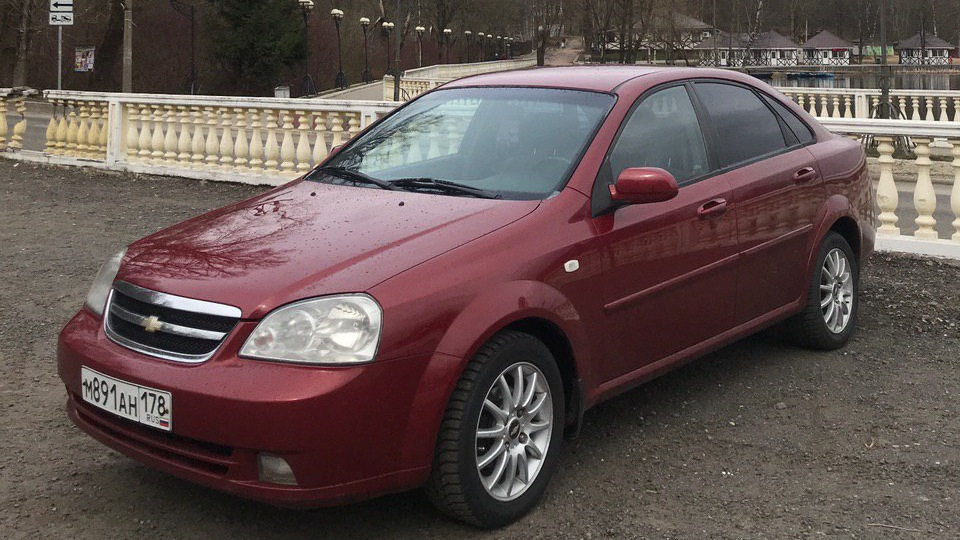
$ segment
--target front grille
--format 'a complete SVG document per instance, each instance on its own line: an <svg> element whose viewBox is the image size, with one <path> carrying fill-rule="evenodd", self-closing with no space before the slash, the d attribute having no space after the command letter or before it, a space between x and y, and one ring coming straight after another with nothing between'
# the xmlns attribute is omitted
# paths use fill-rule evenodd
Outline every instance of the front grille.
<svg viewBox="0 0 960 540"><path fill-rule="evenodd" d="M118 344L145 354L171 360L195 363L205 361L212 355L236 324L241 314L239 308L166 294L118 281L114 285L106 311L105 329L108 336Z"/></svg>

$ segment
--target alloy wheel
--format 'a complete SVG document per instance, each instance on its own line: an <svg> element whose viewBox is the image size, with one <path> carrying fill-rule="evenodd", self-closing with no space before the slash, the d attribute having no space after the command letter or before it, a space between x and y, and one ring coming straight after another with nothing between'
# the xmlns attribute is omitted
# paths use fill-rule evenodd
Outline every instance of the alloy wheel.
<svg viewBox="0 0 960 540"><path fill-rule="evenodd" d="M554 418L551 390L544 374L535 366L526 362L518 362L507 367L495 380L486 393L476 431L476 467L483 486L489 495L500 501L510 501L520 497L535 480L542 467L549 448Z"/></svg>
<svg viewBox="0 0 960 540"><path fill-rule="evenodd" d="M854 284L847 255L840 249L834 248L826 256L821 270L820 285L820 303L823 319L829 331L836 334L842 333L846 328L851 318L852 314L854 291Z"/></svg>

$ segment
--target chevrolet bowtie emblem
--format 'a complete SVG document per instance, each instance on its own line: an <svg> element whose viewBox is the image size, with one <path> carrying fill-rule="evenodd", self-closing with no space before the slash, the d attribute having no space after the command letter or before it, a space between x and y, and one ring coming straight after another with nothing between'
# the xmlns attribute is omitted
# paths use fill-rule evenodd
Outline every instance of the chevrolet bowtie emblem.
<svg viewBox="0 0 960 540"><path fill-rule="evenodd" d="M144 330L147 332L152 333L162 329L163 328L163 324L157 316L150 316L144 318L142 322Z"/></svg>

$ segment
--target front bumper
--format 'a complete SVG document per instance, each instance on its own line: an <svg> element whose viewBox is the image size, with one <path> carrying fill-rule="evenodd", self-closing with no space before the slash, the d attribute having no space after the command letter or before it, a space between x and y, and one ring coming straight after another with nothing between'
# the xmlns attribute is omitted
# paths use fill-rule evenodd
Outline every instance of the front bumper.
<svg viewBox="0 0 960 540"><path fill-rule="evenodd" d="M68 392L67 414L80 428L103 443L148 465L202 485L278 505L311 506L360 499L422 485L429 473L434 443L446 400L447 377L437 376L456 361L443 355L424 355L351 367L319 368L239 359L236 353L255 323L240 323L213 358L202 364L183 364L152 358L116 345L104 335L100 318L82 310L61 331L58 349L58 370ZM82 402L80 382L81 365L119 379L172 392L173 400L173 431L168 433L118 417ZM281 456L289 463L298 481L295 487L258 481L257 454L261 452Z"/></svg>

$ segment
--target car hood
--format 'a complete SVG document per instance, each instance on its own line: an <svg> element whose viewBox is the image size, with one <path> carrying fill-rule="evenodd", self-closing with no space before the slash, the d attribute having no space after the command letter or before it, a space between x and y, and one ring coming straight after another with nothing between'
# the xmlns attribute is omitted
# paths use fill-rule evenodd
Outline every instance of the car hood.
<svg viewBox="0 0 960 540"><path fill-rule="evenodd" d="M147 237L130 246L117 278L154 290L236 306L242 310L244 318L259 318L277 306L299 299L336 293L362 292L407 269L504 226L532 212L540 201L505 201L331 185L300 181L184 222Z"/></svg>

